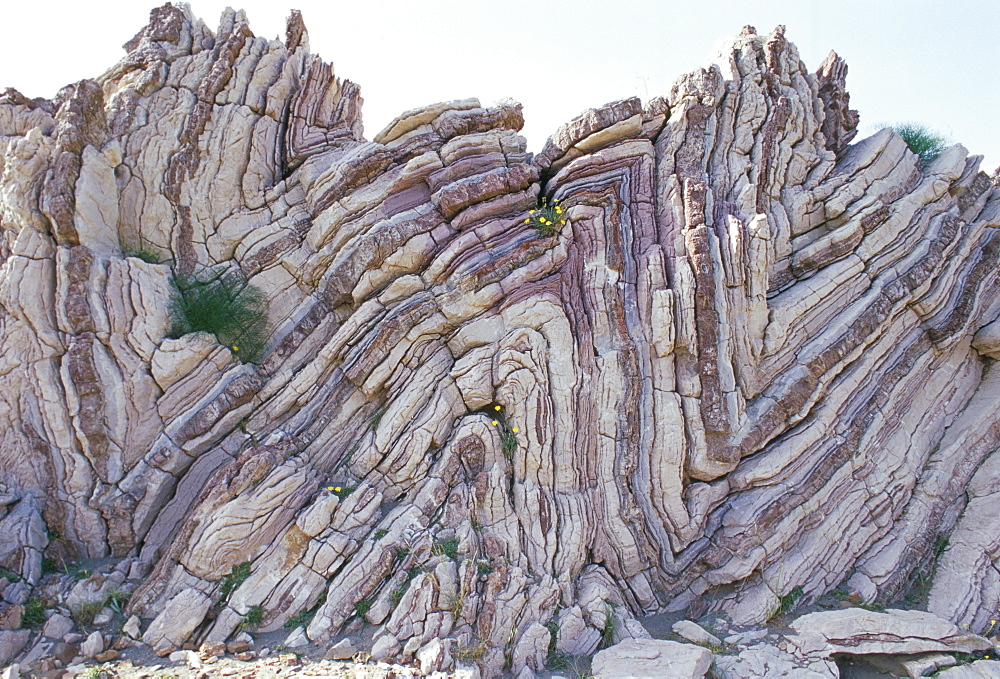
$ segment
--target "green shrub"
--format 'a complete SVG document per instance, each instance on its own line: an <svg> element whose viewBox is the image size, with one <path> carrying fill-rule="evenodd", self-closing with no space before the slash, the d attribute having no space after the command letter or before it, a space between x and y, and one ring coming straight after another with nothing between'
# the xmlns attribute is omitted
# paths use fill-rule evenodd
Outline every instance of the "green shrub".
<svg viewBox="0 0 1000 679"><path fill-rule="evenodd" d="M218 341L229 348L231 352L243 362L257 362L268 344L267 301L262 292L248 284L236 282L233 276L224 276L217 272L207 270L197 275L174 275L173 280L176 291L172 305L173 326L170 335L175 338L191 332L207 332L215 335Z"/></svg>
<svg viewBox="0 0 1000 679"><path fill-rule="evenodd" d="M362 599L356 603L354 608L356 616L359 618L363 618L368 613L374 603L368 599Z"/></svg>
<svg viewBox="0 0 1000 679"><path fill-rule="evenodd" d="M254 630L258 628L263 621L265 614L265 610L263 606L257 605L255 606L251 606L244 615L239 627L241 630Z"/></svg>
<svg viewBox="0 0 1000 679"><path fill-rule="evenodd" d="M920 158L922 165L926 166L939 156L947 145L947 139L939 134L922 125L908 123L895 126L891 129L905 141L909 149Z"/></svg>
<svg viewBox="0 0 1000 679"><path fill-rule="evenodd" d="M250 574L250 562L247 561L242 563L232 566L229 574L223 576L221 592L223 599L228 598L230 594L240 587Z"/></svg>
<svg viewBox="0 0 1000 679"><path fill-rule="evenodd" d="M159 251L146 244L135 249L129 249L125 251L126 256L137 258L147 263L154 264L160 264L164 259Z"/></svg>
<svg viewBox="0 0 1000 679"><path fill-rule="evenodd" d="M344 499L350 495L356 488L352 486L328 486L327 490L341 499Z"/></svg>
<svg viewBox="0 0 1000 679"><path fill-rule="evenodd" d="M42 625L46 622L45 612L47 608L43 600L35 598L28 601L25 605L21 620L21 625L22 629L34 628Z"/></svg>
<svg viewBox="0 0 1000 679"><path fill-rule="evenodd" d="M548 237L558 234L566 223L565 211L558 200L549 201L543 198L534 210L529 211L529 216L523 221L537 231L540 237Z"/></svg>
<svg viewBox="0 0 1000 679"><path fill-rule="evenodd" d="M324 591L312 608L300 611L283 624L284 629L290 631L298 627L308 627L308 626L318 610L326 601L328 594Z"/></svg>

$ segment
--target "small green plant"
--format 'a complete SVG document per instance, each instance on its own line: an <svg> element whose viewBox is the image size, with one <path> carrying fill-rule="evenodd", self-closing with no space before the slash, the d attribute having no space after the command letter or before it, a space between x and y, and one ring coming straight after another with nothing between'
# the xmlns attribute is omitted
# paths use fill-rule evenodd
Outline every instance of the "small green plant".
<svg viewBox="0 0 1000 679"><path fill-rule="evenodd" d="M718 644L705 640L707 641L693 642L694 644L707 649L714 655L722 655L727 653L728 649L724 643Z"/></svg>
<svg viewBox="0 0 1000 679"><path fill-rule="evenodd" d="M0 578L4 578L10 583L15 583L20 581L21 577L16 573L0 566Z"/></svg>
<svg viewBox="0 0 1000 679"><path fill-rule="evenodd" d="M407 577L404 582L390 593L389 598L390 603L395 607L399 604L409 587L414 578L424 571L420 566L416 566L408 570Z"/></svg>
<svg viewBox="0 0 1000 679"><path fill-rule="evenodd" d="M266 612L263 606L256 605L250 607L244 615L239 627L242 630L254 630L258 628L263 621Z"/></svg>
<svg viewBox="0 0 1000 679"><path fill-rule="evenodd" d="M370 599L364 598L366 599L362 599L356 603L354 608L355 614L358 618L364 618L371 608L373 603Z"/></svg>
<svg viewBox="0 0 1000 679"><path fill-rule="evenodd" d="M567 654L558 652L552 652L546 657L545 669L551 671L558 671L566 669L570 667L573 657Z"/></svg>
<svg viewBox="0 0 1000 679"><path fill-rule="evenodd" d="M782 615L792 610L797 602L803 594L803 589L801 586L797 586L784 595L779 596L779 606L775 615Z"/></svg>
<svg viewBox="0 0 1000 679"><path fill-rule="evenodd" d="M88 628L92 626L95 618L104 606L104 603L100 601L95 601L82 604L71 611L73 619L83 628Z"/></svg>
<svg viewBox="0 0 1000 679"><path fill-rule="evenodd" d="M517 450L518 444L517 439L515 434L509 431L504 431L501 436L501 451L505 458L509 460L513 458L513 454Z"/></svg>
<svg viewBox="0 0 1000 679"><path fill-rule="evenodd" d="M46 537L49 542L53 542L60 539L61 535L59 531L52 527L46 527Z"/></svg>
<svg viewBox="0 0 1000 679"><path fill-rule="evenodd" d="M483 560L477 561L477 571L479 575L484 576L491 574L494 570L494 566L491 562Z"/></svg>
<svg viewBox="0 0 1000 679"><path fill-rule="evenodd" d="M464 607L465 597L459 593L455 593L449 597L446 608L451 613L456 621L460 617L464 611Z"/></svg>
<svg viewBox="0 0 1000 679"><path fill-rule="evenodd" d="M871 603L863 603L859 604L859 607L866 610L876 612L881 612L885 610L885 605L875 602Z"/></svg>
<svg viewBox="0 0 1000 679"><path fill-rule="evenodd" d="M101 668L97 666L93 666L85 669L84 673L77 675L78 679L100 679L102 672Z"/></svg>
<svg viewBox="0 0 1000 679"><path fill-rule="evenodd" d="M545 669L552 671L567 669L570 665L573 656L563 653L557 652L558 628L558 624L555 620L551 620L544 625L550 633L550 637L547 649L548 653L545 665Z"/></svg>
<svg viewBox="0 0 1000 679"><path fill-rule="evenodd" d="M523 221L537 231L539 237L548 237L558 234L566 223L565 210L557 199L550 202L543 197L534 210L529 211L529 216Z"/></svg>
<svg viewBox="0 0 1000 679"><path fill-rule="evenodd" d="M246 561L236 565L232 566L229 574L223 576L222 581L221 593L223 599L227 599L235 590L239 588L250 575L250 562Z"/></svg>
<svg viewBox="0 0 1000 679"><path fill-rule="evenodd" d="M352 486L328 486L327 490L341 499L348 497L356 488Z"/></svg>
<svg viewBox="0 0 1000 679"><path fill-rule="evenodd" d="M290 631L298 627L307 627L320 607L326 602L326 592L323 592L311 609L305 609L294 615L283 624L284 629Z"/></svg>
<svg viewBox="0 0 1000 679"><path fill-rule="evenodd" d="M121 613L130 598L130 594L127 592L119 588L113 588L108 594L105 600L104 605L116 612Z"/></svg>
<svg viewBox="0 0 1000 679"><path fill-rule="evenodd" d="M160 264L163 258L159 251L149 246L144 246L132 251L128 252L127 256L137 258L147 263L154 264Z"/></svg>
<svg viewBox="0 0 1000 679"><path fill-rule="evenodd" d="M45 612L47 608L44 601L40 599L35 598L29 600L25 605L21 620L21 628L24 629L34 628L42 625L46 622Z"/></svg>
<svg viewBox="0 0 1000 679"><path fill-rule="evenodd" d="M485 643L481 641L475 644L464 646L459 646L452 651L453 657L460 662L471 663L479 663L485 658L487 651L487 647Z"/></svg>
<svg viewBox="0 0 1000 679"><path fill-rule="evenodd" d="M910 123L893 126L892 130L905 141L909 149L920 158L922 165L926 166L938 157L947 145L947 139L938 133L922 125Z"/></svg>
<svg viewBox="0 0 1000 679"><path fill-rule="evenodd" d="M617 634L617 622L614 613L614 609L610 603L605 602L605 617L604 626L602 634L602 647L607 648L614 645Z"/></svg>
<svg viewBox="0 0 1000 679"><path fill-rule="evenodd" d="M211 333L242 362L257 362L268 344L267 301L262 292L249 284L236 282L234 276L227 277L218 272L208 270L197 275L174 275L173 281L176 291L172 305L173 324L170 336L176 338L188 333L201 331Z"/></svg>
<svg viewBox="0 0 1000 679"><path fill-rule="evenodd" d="M389 594L389 601L392 606L398 606L409 587L409 582L407 581L396 588Z"/></svg>
<svg viewBox="0 0 1000 679"><path fill-rule="evenodd" d="M388 533L387 529L380 528L375 531L373 535L374 540L378 541L385 537Z"/></svg>
<svg viewBox="0 0 1000 679"><path fill-rule="evenodd" d="M43 575L59 572L60 569L58 563L53 559L49 557L43 557L41 565L41 570Z"/></svg>
<svg viewBox="0 0 1000 679"><path fill-rule="evenodd" d="M381 406L374 411L368 418L368 425L370 429L376 429L379 425L388 407L389 406Z"/></svg>
<svg viewBox="0 0 1000 679"><path fill-rule="evenodd" d="M936 559L941 557L948 547L949 543L949 539L947 535L939 535L935 542L934 549L934 556Z"/></svg>
<svg viewBox="0 0 1000 679"><path fill-rule="evenodd" d="M458 551L459 541L454 538L445 540L435 541L432 553L435 555L442 555L446 556L454 561L458 561Z"/></svg>

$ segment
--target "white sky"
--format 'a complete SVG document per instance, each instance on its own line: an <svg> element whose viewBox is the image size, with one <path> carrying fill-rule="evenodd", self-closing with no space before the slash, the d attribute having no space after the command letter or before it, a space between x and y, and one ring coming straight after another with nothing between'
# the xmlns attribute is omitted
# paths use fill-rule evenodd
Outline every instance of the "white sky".
<svg viewBox="0 0 1000 679"><path fill-rule="evenodd" d="M475 96L488 105L508 96L523 103L529 149L537 152L555 129L584 109L636 94L645 99L667 92L676 77L705 63L720 39L734 35L747 23L763 34L782 22L811 72L832 48L848 61L851 106L861 112L861 134L868 134L880 123L919 122L986 156L982 169L992 172L1000 162L1000 57L1000 0L785 0L765 2L754 0L616 0L387 0L246 0L238 4L246 12L255 35L284 38L285 18L292 7L302 10L313 52L334 63L337 74L361 85L366 138L371 138L400 112L429 103ZM100 74L123 56L121 46L146 24L153 2L31 2L6 0L0 14L0 89L12 85L30 97L51 97L63 85ZM192 10L214 30L226 2L192 0Z"/></svg>

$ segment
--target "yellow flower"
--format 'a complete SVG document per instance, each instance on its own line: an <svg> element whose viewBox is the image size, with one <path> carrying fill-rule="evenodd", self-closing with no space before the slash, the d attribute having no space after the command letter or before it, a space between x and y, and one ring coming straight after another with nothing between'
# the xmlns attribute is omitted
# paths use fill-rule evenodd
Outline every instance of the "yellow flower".
<svg viewBox="0 0 1000 679"><path fill-rule="evenodd" d="M535 214L535 210L531 210L530 209L529 214Z"/></svg>
<svg viewBox="0 0 1000 679"><path fill-rule="evenodd" d="M562 214L563 210L561 207L557 206L555 209L556 213L558 214Z"/></svg>
<svg viewBox="0 0 1000 679"><path fill-rule="evenodd" d="M514 427L513 426L512 431L515 432L515 433L519 431L519 429L518 427Z"/></svg>
<svg viewBox="0 0 1000 679"><path fill-rule="evenodd" d="M499 411L501 410L501 406L499 405L495 405L494 409L497 411Z"/></svg>
<svg viewBox="0 0 1000 679"><path fill-rule="evenodd" d="M524 221L524 223L528 223L530 222L530 218L526 218Z"/></svg>
<svg viewBox="0 0 1000 679"><path fill-rule="evenodd" d="M493 420L492 423L495 427L496 426L499 424L497 420Z"/></svg>
<svg viewBox="0 0 1000 679"><path fill-rule="evenodd" d="M341 487L336 487L332 490L334 490L334 492L341 492Z"/></svg>
<svg viewBox="0 0 1000 679"><path fill-rule="evenodd" d="M232 348L233 351L239 351L239 347L235 345Z"/></svg>
<svg viewBox="0 0 1000 679"><path fill-rule="evenodd" d="M332 492L333 490L334 492L334 487L330 486L332 487L327 487L327 490Z"/></svg>

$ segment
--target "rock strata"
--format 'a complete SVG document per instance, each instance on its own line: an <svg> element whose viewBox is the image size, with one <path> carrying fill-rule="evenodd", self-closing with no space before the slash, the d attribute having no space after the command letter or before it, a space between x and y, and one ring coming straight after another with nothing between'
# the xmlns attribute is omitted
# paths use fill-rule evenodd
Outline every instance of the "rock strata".
<svg viewBox="0 0 1000 679"><path fill-rule="evenodd" d="M681 77L665 96L595 106L556 131L536 157L526 151L521 106L460 100L407 111L369 141L363 135L361 90L311 51L303 17L293 12L284 42L254 36L242 11L226 10L214 32L185 7L167 3L125 47L125 56L101 76L67 86L52 100L32 100L9 88L0 97L0 565L19 579L3 588L5 602L22 605L47 589L42 559L110 558L123 566L72 589L80 603L99 603L127 577L139 583L124 613L144 619L142 640L161 654L231 638L252 622L270 634L295 618L304 641L326 644L371 625L373 657L428 665L473 661L484 676L541 669L549 652L592 654L601 640L643 639L637 616L669 609L696 618L711 610L749 626L841 587L859 602L893 603L920 577L931 582L929 609L950 623L986 631L1000 601L995 511L1000 453L1000 371L995 364L1000 296L1000 180L958 144L924 165L890 129L859 140L846 89L847 66L834 53L812 73L780 27L763 36L748 26L706 66ZM257 365L207 331L170 338L176 277L207 272L258 290L268 299L269 340ZM532 212L543 198L557 202L567 223L551 236L534 230ZM0 631L4 663L29 643L25 631Z"/></svg>

